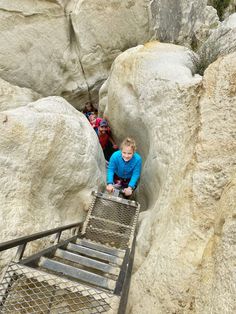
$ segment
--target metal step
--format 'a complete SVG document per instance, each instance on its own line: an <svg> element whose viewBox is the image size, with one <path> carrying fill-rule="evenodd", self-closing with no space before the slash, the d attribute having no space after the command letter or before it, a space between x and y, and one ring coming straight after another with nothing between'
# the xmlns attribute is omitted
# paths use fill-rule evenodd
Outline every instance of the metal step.
<svg viewBox="0 0 236 314"><path fill-rule="evenodd" d="M115 248L121 249L125 249L128 247L130 247L133 239L133 235L132 233L128 234L124 234L117 232L105 229L97 228L93 226L88 225L86 229L86 233L85 235L86 239L88 239L92 241L98 241L103 244L111 246Z"/></svg>
<svg viewBox="0 0 236 314"><path fill-rule="evenodd" d="M79 280L84 282L90 284L110 290L114 290L114 289L116 285L116 281L84 270L68 265L43 257L41 257L38 266L42 267L51 271L62 274L66 276L70 276L71 278Z"/></svg>
<svg viewBox="0 0 236 314"><path fill-rule="evenodd" d="M87 256L92 257L109 262L120 266L121 265L123 260L120 258L116 256L105 253L89 248L77 244L71 243L70 242L67 246L67 249L78 253L83 254Z"/></svg>
<svg viewBox="0 0 236 314"><path fill-rule="evenodd" d="M105 263L86 257L61 249L57 249L54 256L66 260L91 268L107 273L118 276L121 268L113 266L109 264Z"/></svg>
<svg viewBox="0 0 236 314"><path fill-rule="evenodd" d="M122 258L123 258L125 254L125 250L122 250L106 246L99 243L94 242L84 239L80 239L78 238L75 243L85 247L90 248L94 250L101 251L101 252L116 256Z"/></svg>

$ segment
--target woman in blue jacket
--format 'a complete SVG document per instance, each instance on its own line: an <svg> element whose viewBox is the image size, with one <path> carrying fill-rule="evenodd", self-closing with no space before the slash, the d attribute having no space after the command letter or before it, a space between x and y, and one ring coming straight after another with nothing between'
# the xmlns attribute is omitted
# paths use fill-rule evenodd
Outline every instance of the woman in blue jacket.
<svg viewBox="0 0 236 314"><path fill-rule="evenodd" d="M130 196L135 188L140 177L142 164L142 159L140 155L136 151L136 144L133 138L126 138L121 145L121 149L113 154L110 159L107 172L107 185L106 189L109 193L113 192L114 188L113 184L117 184L121 185L124 189L123 189L125 196Z"/></svg>

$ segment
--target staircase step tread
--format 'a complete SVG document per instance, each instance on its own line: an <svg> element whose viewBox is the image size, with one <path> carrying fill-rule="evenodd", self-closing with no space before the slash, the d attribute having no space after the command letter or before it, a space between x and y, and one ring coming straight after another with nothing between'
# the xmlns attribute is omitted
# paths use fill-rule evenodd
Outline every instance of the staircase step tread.
<svg viewBox="0 0 236 314"><path fill-rule="evenodd" d="M98 217L98 216L91 215L89 219L89 223L87 224L90 224L92 219L103 222L107 222L109 224L113 224L111 225L123 227L128 229L132 229L133 227L132 225L121 223L120 222L111 220L107 218Z"/></svg>
<svg viewBox="0 0 236 314"><path fill-rule="evenodd" d="M105 229L102 229L94 227L90 225L88 225L86 231L89 229L92 230L98 231L100 233L104 233L108 235L112 235L117 236L123 238L129 239L130 237L130 235L124 234L117 232Z"/></svg>
<svg viewBox="0 0 236 314"><path fill-rule="evenodd" d="M102 272L111 274L119 276L118 275L120 271L120 268L118 267L113 266L107 263L101 262L88 257L82 256L78 254L76 254L72 252L66 251L68 250L57 249L56 253L55 251L55 256L72 262L77 263L84 266L102 271Z"/></svg>
<svg viewBox="0 0 236 314"><path fill-rule="evenodd" d="M78 238L76 242L78 244L85 247L89 248L105 253L119 257L123 258L125 254L125 250L118 249L106 246L102 244L95 242L90 241L86 239L80 239Z"/></svg>
<svg viewBox="0 0 236 314"><path fill-rule="evenodd" d="M77 244L71 243L70 242L67 246L67 250L83 254L87 256L92 257L110 262L114 264L121 265L122 263L122 258L112 255L95 250L91 248L85 247Z"/></svg>
<svg viewBox="0 0 236 314"><path fill-rule="evenodd" d="M88 271L84 270L56 261L49 259L50 258L41 257L39 262L38 264L39 266L57 273L64 274L62 275L68 276L74 279L80 280L86 283L101 287L110 290L114 290L116 283L116 281L93 273Z"/></svg>

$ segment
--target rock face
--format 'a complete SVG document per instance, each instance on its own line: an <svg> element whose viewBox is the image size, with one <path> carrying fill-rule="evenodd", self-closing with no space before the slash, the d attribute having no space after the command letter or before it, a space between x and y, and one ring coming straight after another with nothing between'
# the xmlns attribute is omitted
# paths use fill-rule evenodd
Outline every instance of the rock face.
<svg viewBox="0 0 236 314"><path fill-rule="evenodd" d="M21 88L17 86L14 86L5 81L0 78L0 111L2 111L11 109L26 105L29 103L41 98L41 95L38 94L29 89L25 88Z"/></svg>
<svg viewBox="0 0 236 314"><path fill-rule="evenodd" d="M1 54L0 67L0 76L4 79L12 84L31 89L44 96L55 95L60 95L70 93L74 94L78 90L83 90L87 92L87 86L77 54L71 37L70 24L62 6L55 2L32 0L22 0L21 2L13 0L9 4L9 1L1 1L0 6L0 30L1 34L0 41L0 50ZM88 97L81 94L81 97Z"/></svg>
<svg viewBox="0 0 236 314"><path fill-rule="evenodd" d="M138 141L139 151L145 160L140 187L140 198L148 210L141 215L141 223L138 236L135 260L135 271L133 277L129 302L129 313L210 313L213 308L215 313L233 313L236 307L235 298L236 287L233 273L236 242L233 229L235 225L234 201L235 186L234 182L236 146L235 136L236 126L236 115L235 108L236 92L235 87L236 53L220 59L207 70L203 80L195 74L196 56L186 48L165 44L151 43L127 51L118 57L113 65L111 75L101 90L101 103L118 139L122 139L126 135L134 136ZM224 258L229 262L229 267L223 262Z"/></svg>
<svg viewBox="0 0 236 314"><path fill-rule="evenodd" d="M167 42L176 43L195 48L200 45L207 37L211 29L216 27L218 23L218 19L214 8L207 5L208 0L202 0L196 1L192 0L188 1L182 0L181 1L175 0L155 0L150 2L150 12L152 24L152 28L155 33L154 39L155 38L163 42Z"/></svg>
<svg viewBox="0 0 236 314"><path fill-rule="evenodd" d="M223 17L225 19L235 12L236 10L236 0L229 0L228 3L228 5L224 12Z"/></svg>
<svg viewBox="0 0 236 314"><path fill-rule="evenodd" d="M0 112L0 119L0 177L1 191L0 196L1 210L0 231L0 242L23 235L82 220L85 215L85 210L91 200L90 194L92 189L96 189L104 184L105 162L96 134L90 126L86 118L60 97L48 97L16 109Z"/></svg>
<svg viewBox="0 0 236 314"><path fill-rule="evenodd" d="M20 0L0 0L0 135L0 242L30 233L83 219L90 200L90 191L105 185L105 161L95 133L84 116L76 111L65 99L80 110L86 100L96 100L101 84L99 110L108 118L118 143L128 135L135 138L144 162L138 198L142 206L134 269L128 308L128 313L231 314L236 313L236 279L235 275L236 229L235 217L236 199L236 90L235 13L219 25L216 10L207 5L208 0ZM198 74L199 60L205 73L203 78ZM51 95L59 95L64 97L50 97L39 99ZM189 49L199 52L200 57Z"/></svg>
<svg viewBox="0 0 236 314"><path fill-rule="evenodd" d="M186 48L169 44L162 44L153 42L129 50L118 57L113 65L113 69L109 78L100 91L100 106L101 110L105 107L104 113L107 117L119 141L128 135L136 138L142 154L146 161L143 172L144 182L143 180L144 191L143 198L148 200L150 207L156 200L156 192L168 176L164 169L174 166L176 161L180 161L179 154L187 154L183 149L182 142L178 140L179 136L189 144L198 124L196 103L198 99L196 92L202 77L194 75L197 62L197 56ZM193 105L188 107L191 98ZM130 124L136 121L130 129ZM174 111L173 117L169 114ZM185 130L189 128L189 134ZM167 142L163 139L167 137Z"/></svg>
<svg viewBox="0 0 236 314"><path fill-rule="evenodd" d="M202 46L199 51L202 67L204 70L210 64L216 60L219 56L226 55L232 52L236 51L236 12L227 18L217 29L213 31L210 37L206 40Z"/></svg>
<svg viewBox="0 0 236 314"><path fill-rule="evenodd" d="M84 0L80 1L72 1L66 11L71 11L71 18L78 48L78 51L83 68L87 83L93 89L97 90L96 84L103 82L108 76L111 65L114 60L120 53L128 48L149 40L151 36L151 31L149 23L148 8L148 2L143 0L132 1L128 0L123 1L97 0L91 0L89 1Z"/></svg>
<svg viewBox="0 0 236 314"><path fill-rule="evenodd" d="M57 95L65 97L71 104L80 109L88 99L96 100L99 88L108 76L111 64L119 54L129 48L153 39L178 43L189 46L198 46L208 34L210 29L216 25L218 21L215 10L207 5L207 0L176 1L156 0L73 0L69 1L63 0L44 1L39 0L12 0L2 0L0 4L0 30L1 34L0 41L0 77L12 84L31 89L44 96Z"/></svg>
<svg viewBox="0 0 236 314"><path fill-rule="evenodd" d="M196 308L198 313L234 313L236 310L236 301L235 297L236 291L235 262L236 234L235 216L236 200L235 195L236 191L235 182L236 160L236 89L235 85L236 69L236 53L232 53L222 58L220 58L207 69L203 79L204 92L200 101L201 127L199 134L199 142L196 148L196 159L197 163L193 175L193 186L195 206L201 219L201 226L210 231L199 267L199 273L200 275L197 296Z"/></svg>

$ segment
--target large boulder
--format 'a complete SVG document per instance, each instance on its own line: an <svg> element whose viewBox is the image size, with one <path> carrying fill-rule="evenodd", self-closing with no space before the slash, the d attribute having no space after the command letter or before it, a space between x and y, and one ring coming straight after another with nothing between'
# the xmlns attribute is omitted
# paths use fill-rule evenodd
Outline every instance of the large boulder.
<svg viewBox="0 0 236 314"><path fill-rule="evenodd" d="M150 206L156 202L157 192L162 184L171 180L166 171L177 169L175 162L182 162L188 157L183 147L183 142L190 143L198 123L197 115L198 88L202 78L195 74L198 57L188 49L180 46L155 42L151 42L143 46L138 46L123 53L115 60L110 77L101 88L99 105L101 111L108 119L114 131L116 137L119 142L127 135L135 137L142 155L146 161L143 169L142 192L142 200L147 199ZM191 143L188 148L190 153L192 148ZM180 136L183 141L178 141Z"/></svg>
<svg viewBox="0 0 236 314"><path fill-rule="evenodd" d="M90 93L96 92L108 75L110 70L111 65L115 58L122 52L128 48L147 41L150 39L152 33L149 24L149 1L143 0L132 1L128 0L118 0L114 1L106 0L79 0L81 1L73 0L67 8L67 12L71 12L71 19L79 51L78 52L87 82L90 87Z"/></svg>
<svg viewBox="0 0 236 314"><path fill-rule="evenodd" d="M0 183L1 187L0 198L1 207L0 212L1 216L0 225L0 242L38 231L83 220L88 206L91 201L91 190L104 186L105 178L105 162L101 148L96 135L84 115L78 112L61 97L48 97L19 108L0 112Z"/></svg>
<svg viewBox="0 0 236 314"><path fill-rule="evenodd" d="M0 52L1 56L0 61L0 77L4 79L12 84L31 89L44 96L68 94L73 95L77 92L83 90L80 96L86 100L88 88L78 56L69 21L69 17L65 13L63 7L54 1L26 0L19 1L14 0L10 1L1 1L0 6Z"/></svg>
<svg viewBox="0 0 236 314"><path fill-rule="evenodd" d="M207 5L208 0L173 0L155 0L150 2L150 18L151 28L155 34L153 38L157 39L163 42L174 43L194 48L195 49L202 44L209 35L212 29L213 29L218 25L219 21L216 10L212 7Z"/></svg>
<svg viewBox="0 0 236 314"><path fill-rule="evenodd" d="M209 34L210 30L218 25L218 18L216 12L212 7L208 6L206 0L195 1L195 0L188 1L184 0L179 1L153 0L155 1L139 0L118 0L114 1L106 0L72 0L65 10L70 13L77 44L79 48L79 54L85 77L89 87L91 97L94 98L102 82L107 78L112 63L117 56L128 48L147 42L152 39L156 39L165 42L180 43L187 46L192 46L196 47L201 44Z"/></svg>
<svg viewBox="0 0 236 314"><path fill-rule="evenodd" d="M236 70L236 52L220 58L216 62L209 66L204 75L203 84L204 91L200 101L200 125L198 141L196 148L196 162L193 174L193 197L195 212L199 219L199 227L207 241L202 255L198 265L198 272L199 276L196 292L196 307L197 313L234 313L236 309L236 287L235 264L236 233L235 216L236 200L235 196L236 190L235 184L236 162L236 112L235 108L236 100L236 88L235 84Z"/></svg>
<svg viewBox="0 0 236 314"><path fill-rule="evenodd" d="M197 46L209 35L209 30L218 23L216 12L212 7L208 7L206 0L177 1L155 0L70 0L55 0L51 1L37 0L14 0L9 1L5 0L0 2L0 30L1 34L0 41L0 76L12 84L31 89L44 96L55 95L61 95L77 108L82 109L85 101L90 100L96 101L99 88L108 76L112 62L121 53L129 48L146 42L152 39L156 39L167 42L180 43L187 46Z"/></svg>
<svg viewBox="0 0 236 314"><path fill-rule="evenodd" d="M224 305L224 311L228 313L235 308L235 278L232 278L235 241L230 233L234 225L233 201L234 187L231 181L235 172L236 149L235 136L236 116L234 108L236 92L235 88L236 54L232 54L217 61L206 72L204 80L195 72L198 61L196 55L185 48L168 44L152 43L134 48L122 54L115 60L110 76L101 90L101 105L113 128L118 140L129 134L137 139L139 151L145 159L139 189L139 199L147 210L142 213L137 241L134 272L132 280L128 313L210 313L210 309L214 308L214 313L221 314ZM221 194L228 195L233 202L228 209L229 202L221 202ZM222 260L225 256L230 263L230 270ZM227 192L228 184L232 185L232 192ZM210 250L213 239L215 249ZM205 272L204 265L208 267L209 272Z"/></svg>
<svg viewBox="0 0 236 314"><path fill-rule="evenodd" d="M29 89L25 88L21 88L17 86L15 86L5 81L0 78L0 111L8 110L11 109L26 105L29 103L41 98L41 95Z"/></svg>
<svg viewBox="0 0 236 314"><path fill-rule="evenodd" d="M199 50L201 70L202 71L204 70L220 56L226 55L232 52L236 51L236 12L227 18L218 28L214 30L207 40L204 43Z"/></svg>

